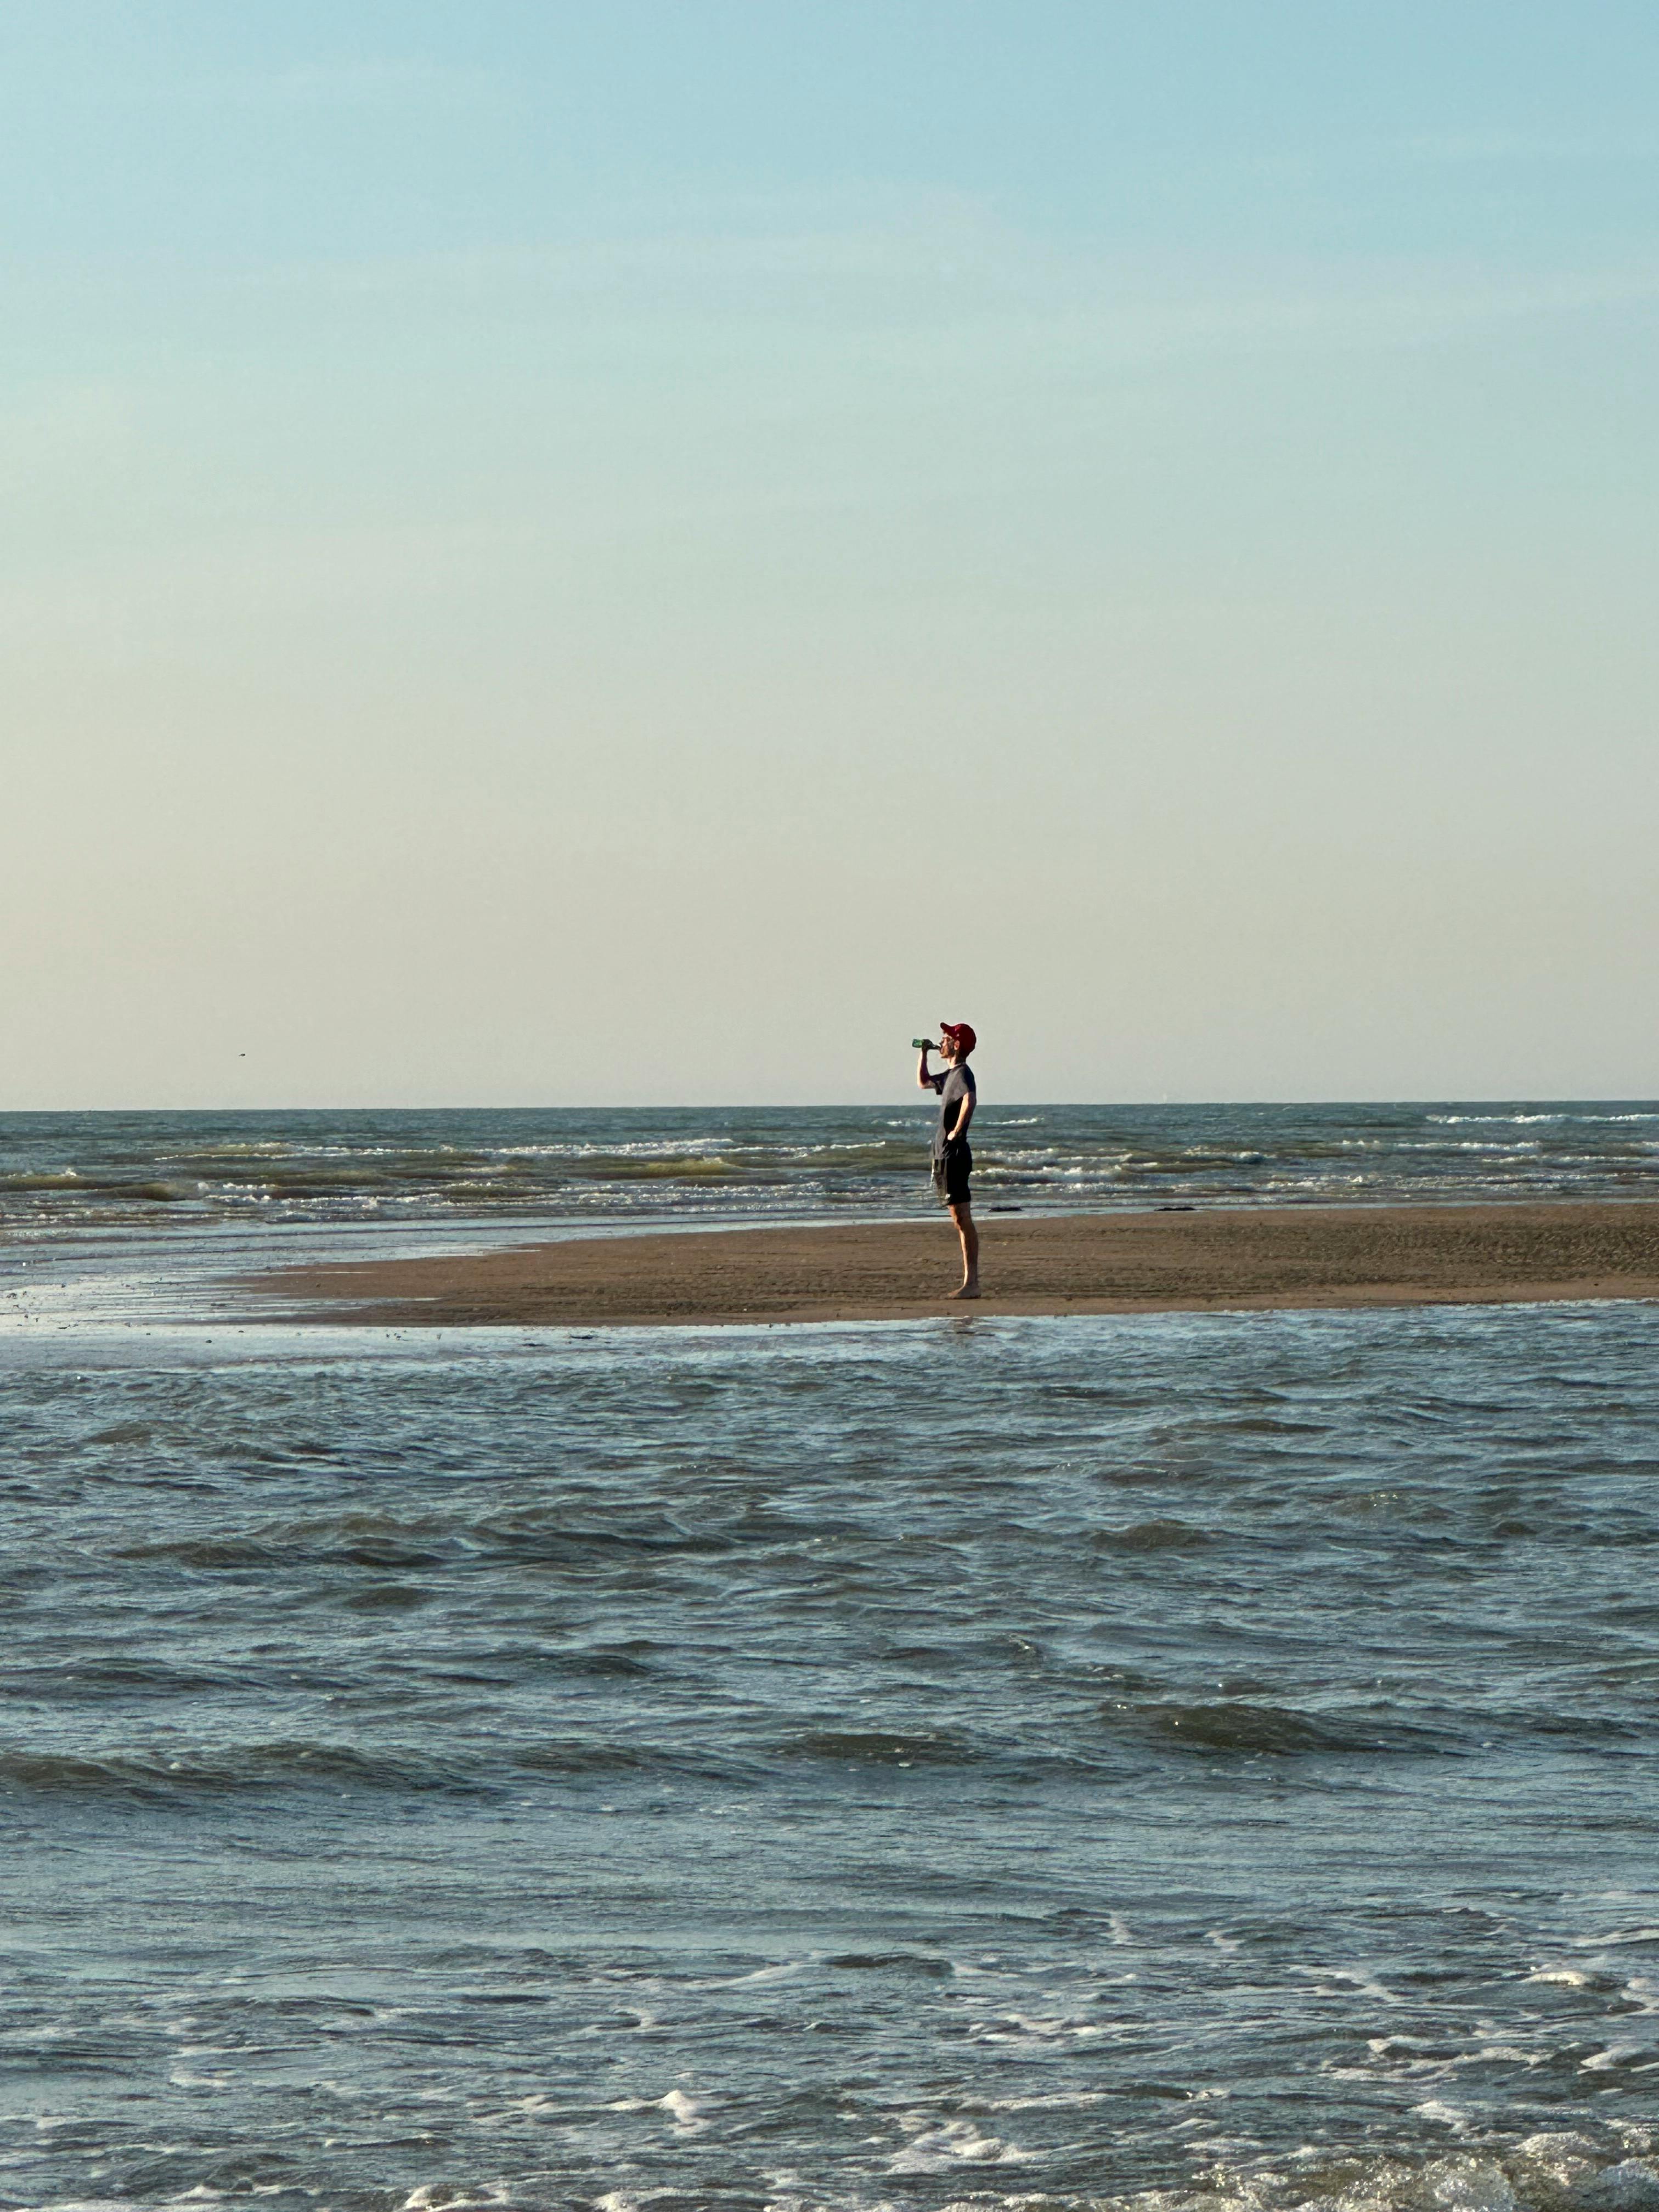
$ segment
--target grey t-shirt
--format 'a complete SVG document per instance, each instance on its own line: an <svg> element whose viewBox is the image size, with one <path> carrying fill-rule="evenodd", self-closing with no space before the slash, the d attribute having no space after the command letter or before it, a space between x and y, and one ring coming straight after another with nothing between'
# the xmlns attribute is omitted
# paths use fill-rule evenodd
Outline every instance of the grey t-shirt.
<svg viewBox="0 0 1659 2212"><path fill-rule="evenodd" d="M933 1133L933 1150L935 1158L942 1157L945 1149L945 1133L955 1127L962 1100L965 1097L976 1097L976 1083L971 1066L960 1063L935 1076L933 1079L940 1097L940 1116Z"/></svg>

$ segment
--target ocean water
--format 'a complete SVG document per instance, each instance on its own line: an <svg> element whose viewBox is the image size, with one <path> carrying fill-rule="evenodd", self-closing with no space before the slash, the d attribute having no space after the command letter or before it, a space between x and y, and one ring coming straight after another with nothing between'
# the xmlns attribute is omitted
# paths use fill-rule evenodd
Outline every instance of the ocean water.
<svg viewBox="0 0 1659 2212"><path fill-rule="evenodd" d="M210 1286L225 1260L364 1235L376 1142L411 1158L588 1141L623 1159L726 1157L739 1124L787 1151L788 1116L686 1117L670 1134L465 1115L273 1118L261 1136L214 1116L7 1122L7 1175L102 1176L117 1194L33 1200L18 1181L0 1331L0 2205L442 2208L1133 2208L1138 2212L1656 2212L1659 2199L1659 1311L1644 1304L1016 1320L719 1331L356 1331L246 1322ZM1507 1195L1504 1176L1639 1191L1650 1108L1252 1109L1259 1163L1194 1164L1201 1135L1185 1124L1189 1191L1341 1144L1377 1145L1373 1195L1441 1128L1437 1194ZM625 1186L610 1209L562 1183L493 1218L427 1158L387 1237L409 1246L660 1218ZM239 1140L353 1164L342 1187L235 1198L180 1166ZM820 1164L774 1187L778 1213L883 1209ZM1030 1126L1029 1151L1103 1158L1110 1109L1066 1109L1083 1127ZM146 1201L124 1177L210 1186ZM1509 1151L1454 1158L1471 1125ZM828 1144L876 1118L824 1115Z"/></svg>
<svg viewBox="0 0 1659 2212"><path fill-rule="evenodd" d="M866 1108L37 1115L0 1115L0 1236L55 1236L139 1227L179 1233L210 1227L536 1221L605 1227L626 1220L799 1218L927 1209L926 1152L936 1103L918 1091L910 1102ZM1659 1103L1652 1102L1198 1106L1006 1106L989 1097L975 1117L975 1185L981 1203L1052 1209L1202 1203L1438 1201L1470 1198L1659 1195Z"/></svg>

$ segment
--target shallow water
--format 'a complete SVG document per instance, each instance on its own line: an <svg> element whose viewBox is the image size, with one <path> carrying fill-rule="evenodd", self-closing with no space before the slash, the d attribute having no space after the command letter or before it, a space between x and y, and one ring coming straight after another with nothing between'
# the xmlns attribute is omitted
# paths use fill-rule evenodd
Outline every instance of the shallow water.
<svg viewBox="0 0 1659 2212"><path fill-rule="evenodd" d="M1658 2204L1659 1911L1654 1720L1659 1682L1659 1309L1624 1306L1020 1321L759 1331L379 1334L70 1322L0 1339L4 1856L0 2203L136 2203L258 2194L276 2205L1000 2206L1295 2204L1637 2212Z"/></svg>

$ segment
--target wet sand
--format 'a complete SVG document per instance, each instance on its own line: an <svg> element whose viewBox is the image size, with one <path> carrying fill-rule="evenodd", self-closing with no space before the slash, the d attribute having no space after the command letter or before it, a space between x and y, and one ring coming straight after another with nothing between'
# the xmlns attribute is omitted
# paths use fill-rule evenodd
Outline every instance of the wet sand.
<svg viewBox="0 0 1659 2212"><path fill-rule="evenodd" d="M280 1270L244 1285L297 1306L303 1318L385 1326L649 1326L915 1319L951 1311L1020 1315L1659 1298L1659 1204L1593 1202L1430 1207L1273 1208L981 1218L983 1296L976 1305L954 1304L948 1295L960 1279L955 1237L946 1221L698 1231L534 1243L479 1255L343 1263Z"/></svg>

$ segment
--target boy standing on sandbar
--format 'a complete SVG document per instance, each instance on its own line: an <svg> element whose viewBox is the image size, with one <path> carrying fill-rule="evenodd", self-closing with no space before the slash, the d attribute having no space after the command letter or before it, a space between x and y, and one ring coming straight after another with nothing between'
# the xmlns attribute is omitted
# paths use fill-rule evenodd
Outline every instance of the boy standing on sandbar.
<svg viewBox="0 0 1659 2212"><path fill-rule="evenodd" d="M940 1024L939 1053L945 1066L937 1073L928 1066L929 1043L921 1045L918 1085L940 1094L940 1117L933 1135L932 1174L935 1193L948 1209L961 1239L964 1281L951 1297L970 1300L980 1296L978 1269L979 1238L970 1208L969 1178L973 1163L967 1134L976 1102L976 1080L967 1062L976 1044L976 1036L969 1024Z"/></svg>

